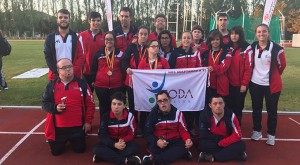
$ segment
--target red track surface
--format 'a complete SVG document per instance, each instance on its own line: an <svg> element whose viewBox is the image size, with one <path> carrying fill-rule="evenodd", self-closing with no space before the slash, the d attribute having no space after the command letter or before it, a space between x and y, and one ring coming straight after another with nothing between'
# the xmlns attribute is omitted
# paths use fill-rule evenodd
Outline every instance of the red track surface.
<svg viewBox="0 0 300 165"><path fill-rule="evenodd" d="M40 165L40 164L47 165L59 164L68 165L82 165L93 164L92 159L92 146L98 142L97 136L89 136L87 140L87 151L82 154L76 154L71 149L67 148L64 154L60 156L53 156L50 154L49 147L45 140L43 133L44 128L44 124L38 127L32 134L28 134L33 128L43 121L46 113L41 110L0 109L0 164L7 165L17 165L21 164ZM243 135L246 143L248 158L246 162L232 161L224 163L199 163L196 161L199 153L194 147L192 150L194 159L189 162L182 159L173 164L176 164L241 164L253 164L257 165L262 164L270 164L275 165L288 164L286 165L299 164L299 159L298 158L300 150L300 115L292 114L282 114L278 115L278 126L276 136L277 141L275 146L269 146L265 144L265 140L263 140L256 142L249 140L252 129L251 113L244 113L242 129ZM141 149L139 157L145 153L145 143L144 139L139 138L135 140L140 144ZM99 113L98 110L95 114L95 119L93 125L93 134L96 134L97 127L99 122ZM263 120L263 137L266 138L266 116L264 113ZM110 163L102 162L99 164L108 164ZM21 143L21 139L25 140ZM15 145L19 142L18 146Z"/></svg>

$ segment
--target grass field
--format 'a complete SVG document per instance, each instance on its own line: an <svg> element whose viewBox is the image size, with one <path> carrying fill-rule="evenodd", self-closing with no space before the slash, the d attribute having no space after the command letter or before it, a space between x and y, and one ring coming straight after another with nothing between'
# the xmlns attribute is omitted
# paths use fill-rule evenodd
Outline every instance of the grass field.
<svg viewBox="0 0 300 165"><path fill-rule="evenodd" d="M11 105L20 106L24 105L29 106L41 105L41 97L44 89L48 81L46 75L40 78L32 79L10 79L14 76L18 75L34 68L43 67L47 67L44 57L43 51L43 47L44 41L10 41L13 48L10 56L3 58L3 70L6 77L7 83L8 81L9 90L0 92L0 106L7 106ZM287 61L287 66L284 72L283 77L284 90L282 92L279 103L279 110L284 111L300 111L300 88L299 84L300 80L300 48L285 48L285 50ZM251 102L249 92L246 99L245 109L251 110Z"/></svg>

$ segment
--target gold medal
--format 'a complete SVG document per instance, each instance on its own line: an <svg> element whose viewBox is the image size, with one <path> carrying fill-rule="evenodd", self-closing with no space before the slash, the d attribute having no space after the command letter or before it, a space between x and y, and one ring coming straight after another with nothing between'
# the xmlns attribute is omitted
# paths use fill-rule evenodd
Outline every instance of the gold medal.
<svg viewBox="0 0 300 165"><path fill-rule="evenodd" d="M108 76L112 76L113 74L113 72L109 70L107 73Z"/></svg>

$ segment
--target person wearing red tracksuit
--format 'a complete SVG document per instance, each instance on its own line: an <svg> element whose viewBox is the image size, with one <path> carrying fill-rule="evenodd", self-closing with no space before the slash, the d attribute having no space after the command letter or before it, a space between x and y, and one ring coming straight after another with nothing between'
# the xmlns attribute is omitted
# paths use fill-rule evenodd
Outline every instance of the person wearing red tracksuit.
<svg viewBox="0 0 300 165"><path fill-rule="evenodd" d="M228 75L227 71L230 66L231 62L231 49L224 46L223 41L222 34L218 31L214 31L209 35L208 40L208 44L209 50L208 50L202 55L203 61L204 64L205 62L208 67L209 77L209 87L207 90L207 95L206 100L207 100L212 96L218 94L224 97L226 103L227 101L228 103L229 88L229 84Z"/></svg>
<svg viewBox="0 0 300 165"><path fill-rule="evenodd" d="M105 33L101 31L100 27L102 19L100 13L96 12L91 12L89 16L88 23L89 21L90 28L82 32L78 35L79 40L82 42L84 55L85 57L85 61L83 70L83 74L84 78L87 82L88 83L91 90L94 91L94 87L92 84L92 78L91 71L94 57L97 51L98 51L103 47L105 46L104 37Z"/></svg>
<svg viewBox="0 0 300 165"><path fill-rule="evenodd" d="M245 41L244 32L242 26L233 26L230 31L230 37L229 44L233 51L230 66L228 70L229 86L229 101L227 104L230 109L234 112L238 119L241 126L242 115L242 111L244 107L245 98L251 77L252 73L252 50L250 44Z"/></svg>
<svg viewBox="0 0 300 165"><path fill-rule="evenodd" d="M244 142L242 140L242 135L240 126L238 120L235 115L229 108L225 108L225 104L224 99L220 96L216 95L211 97L209 103L209 107L200 112L200 122L199 126L200 132L200 138L199 147L201 151L199 155L198 161L211 161L209 162L218 161L223 162L234 159L245 161L247 157L245 150L246 147Z"/></svg>
<svg viewBox="0 0 300 165"><path fill-rule="evenodd" d="M171 69L186 68L192 68L201 67L202 65L200 52L198 51L193 51L192 46L191 48L192 38L192 34L188 31L186 31L182 33L182 35L181 44L183 45L174 50L174 55L171 56L169 60L170 67Z"/></svg>
<svg viewBox="0 0 300 165"><path fill-rule="evenodd" d="M191 47L194 47L198 49L199 52L200 50L200 54L203 54L207 49L208 51L208 47L207 45L204 41L204 31L200 25L194 25L192 29L193 40L193 44L192 42Z"/></svg>
<svg viewBox="0 0 300 165"><path fill-rule="evenodd" d="M176 49L172 46L171 37L172 36L170 32L171 31L165 30L163 30L163 32L162 30L158 36L158 39L157 39L160 46L159 53L158 52L159 56L160 56L164 58L169 61L170 58L173 54L174 56L174 50Z"/></svg>
<svg viewBox="0 0 300 165"><path fill-rule="evenodd" d="M148 56L142 60L139 64L138 69L146 69L150 70L155 69L170 69L170 67L168 62L165 58L161 57L158 55L159 51L159 45L157 40L150 40L147 45Z"/></svg>
<svg viewBox="0 0 300 165"><path fill-rule="evenodd" d="M127 91L129 107L129 111L134 114L134 115L137 121L138 117L138 113L135 109L134 102L134 98L132 84L132 73L131 69L138 69L138 64L139 66L140 61L148 56L146 47L144 46L147 44L147 40L149 32L148 28L145 26L141 26L138 31L138 39L137 43L131 43L127 48L124 54L124 57L122 61L122 70L127 73L126 74L126 78L124 83Z"/></svg>
<svg viewBox="0 0 300 165"><path fill-rule="evenodd" d="M95 107L93 95L87 84L84 80L74 77L73 71L73 67L72 62L68 59L65 58L58 61L57 65L59 77L48 84L43 95L42 102L42 109L48 112L47 115L45 127L45 136L49 143L52 155L59 155L63 153L65 146L66 142L70 142L72 147L75 152L80 153L84 152L86 147L85 140L86 139L85 134L91 130L91 125L93 117L94 117Z"/></svg>
<svg viewBox="0 0 300 165"><path fill-rule="evenodd" d="M151 111L148 117L146 122L145 129L146 133L145 138L147 142L147 148L151 155L145 155L143 158L143 165L162 164L169 164L177 160L183 156L190 161L192 155L188 150L193 144L191 140L190 136L187 130L184 117L181 111L179 110L171 104L171 99L168 92L163 90L156 94L156 98L157 104Z"/></svg>
<svg viewBox="0 0 300 165"><path fill-rule="evenodd" d="M94 155L93 160L95 163L103 160L111 162L115 164L137 164L137 165L141 164L141 160L138 156L134 156L138 153L138 145L134 141L134 137L136 128L134 116L125 108L126 99L125 95L121 92L115 92L111 97L111 111L107 111L107 112L101 119L100 123L98 136L100 141L96 146L95 144L93 151Z"/></svg>
<svg viewBox="0 0 300 165"><path fill-rule="evenodd" d="M141 61L139 64L138 69L152 70L157 69L169 69L170 67L168 61L164 58L159 56L159 45L157 40L151 40L147 43L146 47L147 47L148 56L142 60ZM140 123L139 125L144 135L144 129L146 121L147 115L148 117L149 112L142 112L141 110L140 115ZM150 109L152 107L149 107L149 111Z"/></svg>
<svg viewBox="0 0 300 165"><path fill-rule="evenodd" d="M105 34L105 47L101 48L101 50L97 52L94 58L92 68L92 80L100 105L99 110L100 108L100 117L107 111L110 109L110 101L109 99L112 94L118 91L122 91L122 87L123 85L122 80L121 61L123 57L123 52L116 48L115 49L115 44L116 38L113 32L110 31Z"/></svg>
<svg viewBox="0 0 300 165"><path fill-rule="evenodd" d="M253 113L252 112L253 126L253 130L252 134L251 139L256 141L262 139L262 132L261 134L262 126L261 127L262 116L263 100L265 96L266 108L268 114L267 125L267 139L266 143L269 145L275 145L275 136L277 124L277 117L278 103L280 95L282 88L282 81L281 76L286 66L286 62L285 55L283 48L269 39L270 31L268 25L262 24L257 26L255 31L258 41L251 44L253 52L253 71L249 88L251 96Z"/></svg>
<svg viewBox="0 0 300 165"><path fill-rule="evenodd" d="M55 80L58 76L57 68L56 64L60 59L67 58L71 60L73 64L74 74L76 77L81 78L82 74L82 67L84 63L84 57L83 53L82 46L78 38L76 33L69 28L70 20L70 15L69 11L65 9L62 9L57 12L57 18L58 30L48 35L45 42L44 47L44 53L46 62L49 68L48 77L49 80Z"/></svg>
<svg viewBox="0 0 300 165"><path fill-rule="evenodd" d="M155 40L157 40L159 35L160 35L161 31L165 30L166 26L166 23L167 19L165 15L163 14L157 14L155 17L154 21L155 31L149 34L148 39L148 41ZM171 44L173 48L177 48L176 40L174 36L175 35L171 35Z"/></svg>
<svg viewBox="0 0 300 165"><path fill-rule="evenodd" d="M186 31L182 33L181 44L183 45L174 50L174 55L171 55L169 62L170 66L171 69L186 68L192 68L201 67L202 65L201 56L200 51L194 51L192 47L191 46L192 40L192 36L191 32L187 31ZM187 127L190 134L192 130L194 125L194 122L198 120L194 117L196 117L197 112L185 111L183 113L186 119Z"/></svg>
<svg viewBox="0 0 300 165"><path fill-rule="evenodd" d="M113 31L116 35L117 40L116 44L116 48L120 49L123 52L125 52L127 48L131 43L136 41L137 37L137 32L138 30L136 26L131 24L131 20L133 19L133 14L130 8L128 7L122 7L120 10L119 15L120 25L113 29Z"/></svg>

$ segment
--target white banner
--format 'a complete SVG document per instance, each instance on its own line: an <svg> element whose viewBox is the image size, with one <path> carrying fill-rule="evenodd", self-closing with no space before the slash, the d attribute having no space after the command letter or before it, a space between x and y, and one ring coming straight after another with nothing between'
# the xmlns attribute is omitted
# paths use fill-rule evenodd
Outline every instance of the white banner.
<svg viewBox="0 0 300 165"><path fill-rule="evenodd" d="M112 31L113 29L112 13L111 4L111 0L105 0L105 9L107 18L108 26L109 31Z"/></svg>
<svg viewBox="0 0 300 165"><path fill-rule="evenodd" d="M155 94L162 90L167 90L169 93L172 100L172 104L177 108L182 111L198 111L204 109L207 77L208 71L206 67L200 68L176 69L169 69L147 70L141 70L133 69L133 76L132 74L133 83L134 97L135 109L138 111L150 111L152 107L156 105L156 99Z"/></svg>
<svg viewBox="0 0 300 165"><path fill-rule="evenodd" d="M263 17L262 24L267 24L265 25L269 26L272 16L277 0L265 0L265 4L264 13Z"/></svg>

